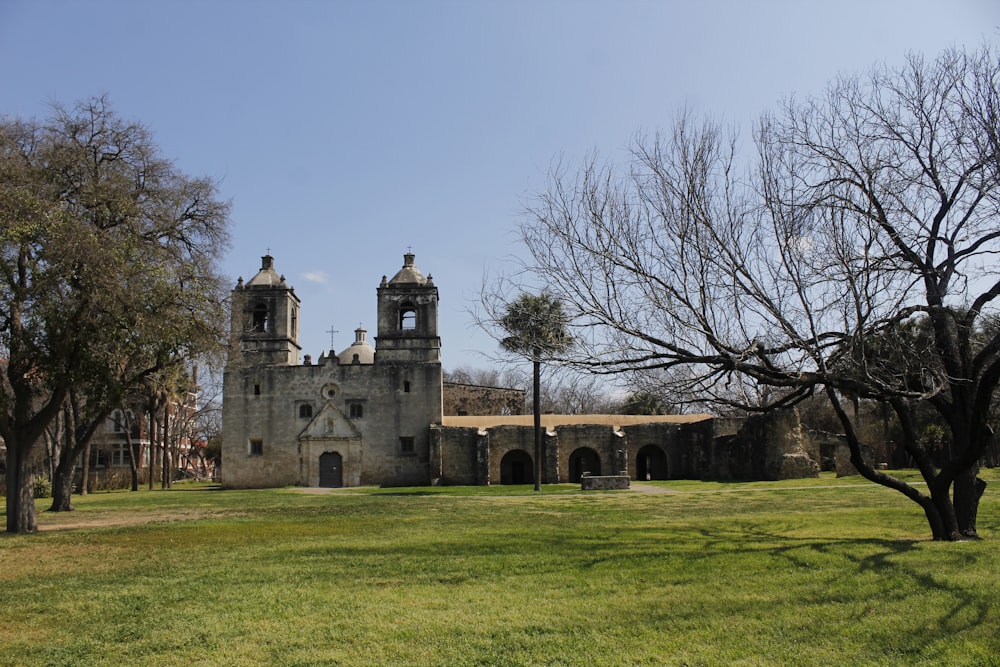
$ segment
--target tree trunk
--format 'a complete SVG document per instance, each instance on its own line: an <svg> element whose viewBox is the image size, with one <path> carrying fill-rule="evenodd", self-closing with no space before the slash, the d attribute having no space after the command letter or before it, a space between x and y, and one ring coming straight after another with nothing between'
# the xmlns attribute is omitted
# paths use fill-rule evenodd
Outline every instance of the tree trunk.
<svg viewBox="0 0 1000 667"><path fill-rule="evenodd" d="M950 541L957 541L961 539L954 506L951 495L950 486L947 481L939 477L928 480L928 487L935 512L934 520L928 515L933 540Z"/></svg>
<svg viewBox="0 0 1000 667"><path fill-rule="evenodd" d="M89 438L84 447L82 457L82 466L80 490L79 489L80 495L85 496L88 494L90 483L90 462L91 446Z"/></svg>
<svg viewBox="0 0 1000 667"><path fill-rule="evenodd" d="M132 421L126 418L126 427L124 430L124 434L127 450L129 453L129 460L131 483L130 490L135 493L138 489L138 473L137 448L133 442L131 434Z"/></svg>
<svg viewBox="0 0 1000 667"><path fill-rule="evenodd" d="M903 402L897 401L894 405L904 431L907 450L916 460L930 492L930 497L920 492L913 486L899 479L871 467L864 459L857 433L851 420L843 409L835 389L828 386L826 392L832 406L845 430L846 440L851 453L851 462L863 477L883 486L898 491L921 506L924 511L934 540L955 541L963 539L957 523L955 508L950 495L950 484L948 479L936 473L927 456L916 445L912 416Z"/></svg>
<svg viewBox="0 0 1000 667"><path fill-rule="evenodd" d="M154 480L156 447L157 427L154 410L151 403L149 414L149 450L148 473L148 490L152 491L154 487Z"/></svg>
<svg viewBox="0 0 1000 667"><path fill-rule="evenodd" d="M6 501L7 533L32 533L37 532L37 523L33 493L30 457L31 446L24 446L20 443L7 441L6 475Z"/></svg>
<svg viewBox="0 0 1000 667"><path fill-rule="evenodd" d="M977 524L977 519L979 503L987 485L985 481L977 477L979 466L975 465L959 473L954 480L954 509L956 517L958 531L964 539L978 539Z"/></svg>
<svg viewBox="0 0 1000 667"><path fill-rule="evenodd" d="M53 480L53 502L49 511L70 511L74 510L71 500L73 482L76 468L83 458L80 494L85 495L89 484L88 465L92 439L99 425L104 424L107 414L100 414L89 417L89 422L81 423L80 412L75 406L71 413L67 413L67 436L66 443L61 452L59 461ZM74 398L71 392L69 403L75 405Z"/></svg>
<svg viewBox="0 0 1000 667"><path fill-rule="evenodd" d="M53 512L72 511L72 489L75 469L79 456L74 454L73 448L65 448L57 466L52 482L52 503L49 510Z"/></svg>
<svg viewBox="0 0 1000 667"><path fill-rule="evenodd" d="M534 490L540 492L543 467L542 454L541 402L540 397L540 363L539 354L536 352L533 359L533 413L534 435Z"/></svg>
<svg viewBox="0 0 1000 667"><path fill-rule="evenodd" d="M165 408L161 433L162 444L161 451L161 489L166 489L170 487L170 458L169 435L169 408Z"/></svg>
<svg viewBox="0 0 1000 667"><path fill-rule="evenodd" d="M924 512L932 533L932 539L936 541L945 541L954 540L955 530L954 525L949 526L947 521L941 510L932 498L924 497L917 501L921 506Z"/></svg>

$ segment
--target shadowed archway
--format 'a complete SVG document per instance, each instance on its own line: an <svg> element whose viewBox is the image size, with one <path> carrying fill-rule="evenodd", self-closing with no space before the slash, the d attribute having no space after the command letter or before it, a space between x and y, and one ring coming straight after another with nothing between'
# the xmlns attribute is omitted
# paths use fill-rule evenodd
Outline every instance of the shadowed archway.
<svg viewBox="0 0 1000 667"><path fill-rule="evenodd" d="M583 473L586 472L593 476L597 476L602 475L600 455L594 450L587 447L582 447L573 451L569 458L569 483L579 483Z"/></svg>
<svg viewBox="0 0 1000 667"><path fill-rule="evenodd" d="M664 480L668 479L668 468L666 455L662 448L656 445L646 445L637 452L636 461L636 479L640 481L655 480Z"/></svg>
<svg viewBox="0 0 1000 667"><path fill-rule="evenodd" d="M530 455L523 450L512 450L503 456L500 463L500 484L534 484L532 459Z"/></svg>

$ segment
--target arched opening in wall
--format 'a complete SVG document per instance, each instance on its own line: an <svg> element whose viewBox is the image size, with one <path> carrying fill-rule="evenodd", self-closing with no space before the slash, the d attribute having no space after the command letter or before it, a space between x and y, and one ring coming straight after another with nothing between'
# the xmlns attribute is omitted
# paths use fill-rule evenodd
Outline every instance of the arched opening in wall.
<svg viewBox="0 0 1000 667"><path fill-rule="evenodd" d="M523 450L513 450L505 454L501 460L500 467L500 484L534 484L532 458L528 453Z"/></svg>
<svg viewBox="0 0 1000 667"><path fill-rule="evenodd" d="M252 332L265 333L269 331L270 325L268 314L268 306L264 303L257 303L254 307L252 313Z"/></svg>
<svg viewBox="0 0 1000 667"><path fill-rule="evenodd" d="M407 301L400 306L399 315L399 326L401 331L414 331L417 327L417 315L415 306Z"/></svg>
<svg viewBox="0 0 1000 667"><path fill-rule="evenodd" d="M646 445L637 451L636 462L636 479L640 481L657 480L668 480L668 468L666 455L662 448L656 445Z"/></svg>
<svg viewBox="0 0 1000 667"><path fill-rule="evenodd" d="M583 473L586 472L593 476L601 475L601 466L600 457L596 451L590 448L585 447L581 447L572 452L569 459L569 479L570 483L579 483Z"/></svg>
<svg viewBox="0 0 1000 667"><path fill-rule="evenodd" d="M343 486L343 475L342 456L336 452L327 452L320 455L319 460L319 486L327 488L339 488Z"/></svg>

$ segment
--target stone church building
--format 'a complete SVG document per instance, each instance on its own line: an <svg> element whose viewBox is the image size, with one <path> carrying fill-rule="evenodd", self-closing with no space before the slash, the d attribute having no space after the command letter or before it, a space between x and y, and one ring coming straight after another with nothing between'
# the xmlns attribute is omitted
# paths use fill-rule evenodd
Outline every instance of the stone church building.
<svg viewBox="0 0 1000 667"><path fill-rule="evenodd" d="M443 382L438 329L438 287L415 266L413 254L405 254L402 268L390 279L384 276L377 290L377 332L373 347L364 328L356 329L354 343L338 354L323 354L315 361L300 352L298 324L301 304L292 287L275 271L273 256L263 256L261 268L247 283L240 279L232 293L231 344L224 379L222 483L228 487L403 485L533 483L533 433L531 415L445 415L443 405L470 405L468 401L444 399L450 391L469 395L470 387L449 387ZM664 416L580 415L545 415L543 483L577 482L583 473L610 475L625 471L634 479L773 479L818 475L818 467L804 450L797 420L786 417L759 422L749 429L705 415Z"/></svg>

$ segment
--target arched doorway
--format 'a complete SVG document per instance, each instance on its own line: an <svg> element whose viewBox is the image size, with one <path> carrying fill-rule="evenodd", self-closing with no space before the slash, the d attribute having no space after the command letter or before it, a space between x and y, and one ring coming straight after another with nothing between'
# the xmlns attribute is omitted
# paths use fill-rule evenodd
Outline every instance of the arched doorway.
<svg viewBox="0 0 1000 667"><path fill-rule="evenodd" d="M339 488L343 486L343 472L342 457L339 453L333 452L327 452L320 455L319 460L319 486L329 488Z"/></svg>
<svg viewBox="0 0 1000 667"><path fill-rule="evenodd" d="M585 447L581 447L572 452L569 459L569 483L579 483L582 473L587 472L594 476L601 475L601 464L600 457L596 451L590 448Z"/></svg>
<svg viewBox="0 0 1000 667"><path fill-rule="evenodd" d="M512 450L503 456L500 463L500 484L534 484L532 458L528 453L522 450Z"/></svg>
<svg viewBox="0 0 1000 667"><path fill-rule="evenodd" d="M636 459L636 479L640 481L653 480L664 480L668 479L668 472L666 454L658 445L646 445L638 451Z"/></svg>

